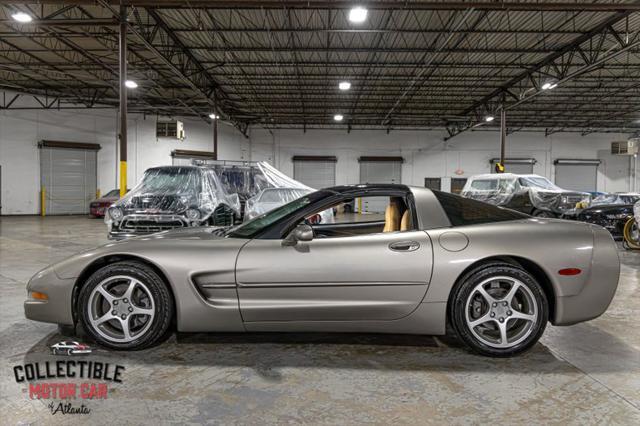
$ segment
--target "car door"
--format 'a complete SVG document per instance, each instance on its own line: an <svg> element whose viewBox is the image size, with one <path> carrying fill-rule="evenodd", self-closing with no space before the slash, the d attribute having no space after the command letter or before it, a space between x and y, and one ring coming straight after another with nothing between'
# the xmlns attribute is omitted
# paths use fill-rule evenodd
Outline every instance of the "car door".
<svg viewBox="0 0 640 426"><path fill-rule="evenodd" d="M276 321L343 321L366 320L394 320L410 314L418 305L425 295L432 271L432 248L429 236L423 231L405 231L330 238L318 238L305 242L299 241L293 246L282 245L282 240L270 239L255 239L246 244L239 253L236 268L236 278L241 314L245 322Z"/></svg>

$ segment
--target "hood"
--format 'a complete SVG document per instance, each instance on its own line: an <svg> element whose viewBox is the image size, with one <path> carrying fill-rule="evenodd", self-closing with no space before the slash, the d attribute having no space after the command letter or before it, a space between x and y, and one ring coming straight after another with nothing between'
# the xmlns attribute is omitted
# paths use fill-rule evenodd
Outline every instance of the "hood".
<svg viewBox="0 0 640 426"><path fill-rule="evenodd" d="M205 253L210 256L217 250L224 250L228 249L239 250L248 240L233 238L224 238L224 231L227 227L195 227L193 228L184 228L116 241L88 250L73 255L51 266L58 277L62 279L76 278L93 261L105 256L116 255L135 256L152 262L158 265L164 265L168 262L176 261L176 254L189 257L184 253Z"/></svg>
<svg viewBox="0 0 640 426"><path fill-rule="evenodd" d="M92 203L113 203L119 200L119 198L117 197L101 197L92 201Z"/></svg>
<svg viewBox="0 0 640 426"><path fill-rule="evenodd" d="M613 205L600 205L588 208L583 210L583 213L593 214L596 213L627 213L632 214L633 210L633 205L624 205L617 204Z"/></svg>
<svg viewBox="0 0 640 426"><path fill-rule="evenodd" d="M136 194L127 199L116 204L127 211L144 212L149 210L153 213L168 212L174 213L184 211L193 205L197 205L197 197L190 193L171 192L160 194L146 193Z"/></svg>

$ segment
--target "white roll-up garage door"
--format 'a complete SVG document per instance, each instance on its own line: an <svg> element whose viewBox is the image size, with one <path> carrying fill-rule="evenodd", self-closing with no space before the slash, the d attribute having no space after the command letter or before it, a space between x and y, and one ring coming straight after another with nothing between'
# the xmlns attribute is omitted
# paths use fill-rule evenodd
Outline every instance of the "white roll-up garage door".
<svg viewBox="0 0 640 426"><path fill-rule="evenodd" d="M49 215L72 214L89 214L89 203L96 197L97 183L97 152L101 146L94 144L42 141L39 145L40 150L41 178L41 187L44 191L45 197L45 213Z"/></svg>
<svg viewBox="0 0 640 426"><path fill-rule="evenodd" d="M403 160L402 157L360 157L359 161L360 165L360 183L390 183L397 184L401 183L402 164ZM367 197L363 198L362 207L362 212L379 213L384 213L388 202L388 197Z"/></svg>
<svg viewBox="0 0 640 426"><path fill-rule="evenodd" d="M294 179L299 181L312 188L319 189L335 186L336 176L336 157L293 156L294 174Z"/></svg>
<svg viewBox="0 0 640 426"><path fill-rule="evenodd" d="M534 165L537 161L533 158L507 158L504 165L506 173L525 174L532 174ZM495 164L498 163L501 159L495 158L490 161L490 172L495 174Z"/></svg>
<svg viewBox="0 0 640 426"><path fill-rule="evenodd" d="M555 184L561 188L580 191L592 192L597 190L597 168L601 160L558 159L554 161L555 169Z"/></svg>

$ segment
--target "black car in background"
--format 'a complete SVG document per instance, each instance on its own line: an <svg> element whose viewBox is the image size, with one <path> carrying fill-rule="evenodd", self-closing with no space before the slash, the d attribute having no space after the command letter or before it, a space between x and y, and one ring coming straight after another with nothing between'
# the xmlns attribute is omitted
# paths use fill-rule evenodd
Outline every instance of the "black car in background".
<svg viewBox="0 0 640 426"><path fill-rule="evenodd" d="M623 229L625 224L633 215L633 204L640 200L640 194L634 194L626 193L624 194L604 194L593 199L591 203L591 207L585 209L578 213L576 220L595 224L606 228L612 235L615 239L621 239L623 235Z"/></svg>

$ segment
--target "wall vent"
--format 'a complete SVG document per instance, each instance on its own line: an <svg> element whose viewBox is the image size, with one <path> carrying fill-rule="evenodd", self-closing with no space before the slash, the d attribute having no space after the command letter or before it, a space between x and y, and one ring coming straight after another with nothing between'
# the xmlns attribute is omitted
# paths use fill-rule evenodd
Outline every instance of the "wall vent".
<svg viewBox="0 0 640 426"><path fill-rule="evenodd" d="M158 121L156 128L156 138L166 138L177 139L181 141L185 139L185 135L184 126L183 122L175 120L177 121Z"/></svg>
<svg viewBox="0 0 640 426"><path fill-rule="evenodd" d="M633 138L626 141L617 141L611 142L611 153L614 155L634 155L638 153L638 147L640 139L637 138Z"/></svg>

